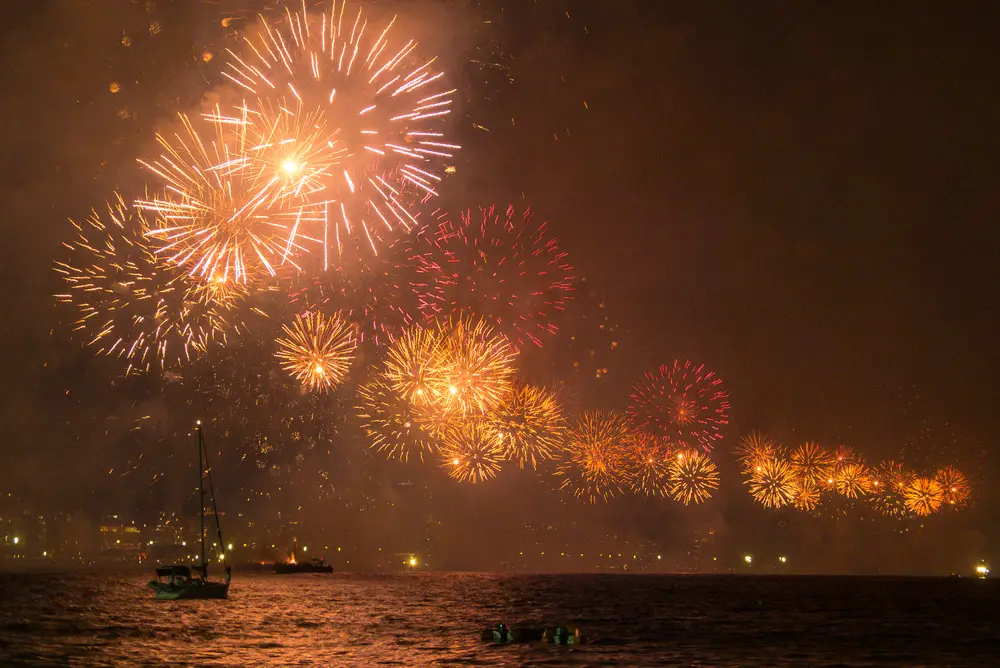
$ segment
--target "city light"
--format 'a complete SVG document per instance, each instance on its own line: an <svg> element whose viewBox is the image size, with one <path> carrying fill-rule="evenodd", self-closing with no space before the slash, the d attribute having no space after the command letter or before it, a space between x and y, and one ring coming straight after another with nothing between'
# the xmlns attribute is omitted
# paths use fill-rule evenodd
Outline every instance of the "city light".
<svg viewBox="0 0 1000 668"><path fill-rule="evenodd" d="M746 564L751 564L753 559L752 555L747 554L749 555L744 555L744 560Z"/></svg>
<svg viewBox="0 0 1000 668"><path fill-rule="evenodd" d="M13 542L16 546L19 542L19 537L15 536L14 538L13 536Z"/></svg>
<svg viewBox="0 0 1000 668"><path fill-rule="evenodd" d="M785 563L787 562L787 558L784 556L780 556L779 559L780 563L784 564Z"/></svg>
<svg viewBox="0 0 1000 668"><path fill-rule="evenodd" d="M231 543L230 542L227 546L227 550L230 550L230 552L233 548L233 544Z"/></svg>
<svg viewBox="0 0 1000 668"><path fill-rule="evenodd" d="M302 552L306 552L308 551L308 547L307 546L303 546L302 550L304 551Z"/></svg>
<svg viewBox="0 0 1000 668"><path fill-rule="evenodd" d="M411 556L408 561L408 565L411 567L416 567L418 563L417 557Z"/></svg>
<svg viewBox="0 0 1000 668"><path fill-rule="evenodd" d="M979 578L985 578L989 575L990 571L988 567L984 564L976 565L976 573Z"/></svg>

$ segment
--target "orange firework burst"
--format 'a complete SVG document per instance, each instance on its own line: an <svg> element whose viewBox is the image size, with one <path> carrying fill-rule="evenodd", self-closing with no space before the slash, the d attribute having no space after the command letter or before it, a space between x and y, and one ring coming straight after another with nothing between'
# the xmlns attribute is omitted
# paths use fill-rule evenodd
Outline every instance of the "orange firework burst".
<svg viewBox="0 0 1000 668"><path fill-rule="evenodd" d="M423 461L425 453L432 454L436 449L436 443L427 430L422 427L418 419L419 407L399 396L390 386L383 382L374 381L359 388L358 393L361 403L358 409L358 415L365 433L369 438L371 447L383 453L389 458L394 458L406 463L412 455Z"/></svg>
<svg viewBox="0 0 1000 668"><path fill-rule="evenodd" d="M646 432L632 431L624 444L625 472L625 479L633 492L650 496L668 496L670 488L670 474L672 462L670 445Z"/></svg>
<svg viewBox="0 0 1000 668"><path fill-rule="evenodd" d="M749 481L750 492L756 501L769 508L778 508L793 503L798 487L794 471L788 463L779 459L767 459L760 463L751 474Z"/></svg>
<svg viewBox="0 0 1000 668"><path fill-rule="evenodd" d="M165 188L162 195L137 201L136 205L155 219L147 235L158 242L156 254L171 263L186 267L191 275L207 280L216 277L244 283L257 274L276 275L276 268L287 263L296 267L294 257L316 239L308 236L305 231L323 222L321 211L303 200L295 181L279 177L268 164L253 159L247 128L251 125L244 108L242 117L230 124L219 121L221 114L218 110L207 125L216 132L212 141L205 141L187 116L179 115L185 135L175 134L171 140L159 134L157 138L164 154L151 162L138 161L162 180Z"/></svg>
<svg viewBox="0 0 1000 668"><path fill-rule="evenodd" d="M906 502L906 491L916 478L913 474L905 470L903 466L892 461L884 462L870 470L870 501L881 514L887 517L902 519L908 515L908 510Z"/></svg>
<svg viewBox="0 0 1000 668"><path fill-rule="evenodd" d="M856 499L867 494L870 489L871 484L867 467L859 463L850 463L843 465L837 466L833 474L834 484L837 492L846 497Z"/></svg>
<svg viewBox="0 0 1000 668"><path fill-rule="evenodd" d="M927 516L939 510L943 502L944 492L941 486L936 480L929 478L916 478L905 491L905 500L907 509L917 515L922 516Z"/></svg>
<svg viewBox="0 0 1000 668"><path fill-rule="evenodd" d="M780 446L768 436L760 432L754 431L740 439L735 451L744 473L749 474L758 468L764 461L780 457Z"/></svg>
<svg viewBox="0 0 1000 668"><path fill-rule="evenodd" d="M834 455L816 443L808 442L794 448L789 457L789 462L796 475L805 483L816 484L826 480L830 477L830 473L835 461Z"/></svg>
<svg viewBox="0 0 1000 668"><path fill-rule="evenodd" d="M719 474L716 466L709 457L697 451L679 452L672 458L669 477L670 483L670 497L687 505L692 502L697 504L705 501L711 497L713 492L719 485Z"/></svg>
<svg viewBox="0 0 1000 668"><path fill-rule="evenodd" d="M68 291L55 296L61 302L72 306L79 312L73 328L84 335L86 344L98 353L127 361L126 375L177 366L200 354L214 341L225 342L228 328L238 332L242 324L233 318L242 293L218 291L214 286L191 280L181 272L158 260L144 233L148 228L141 212L132 212L117 193L103 216L95 211L81 224L74 223L78 237L65 245L71 255L69 262L56 262L55 268L67 285Z"/></svg>
<svg viewBox="0 0 1000 668"><path fill-rule="evenodd" d="M559 466L555 474L563 478L560 488L570 491L573 495L594 504L599 498L606 501L622 492L623 445L630 437L630 430L625 417L614 413L586 412L569 430L567 436L568 457Z"/></svg>
<svg viewBox="0 0 1000 668"><path fill-rule="evenodd" d="M277 340L277 357L283 362L282 367L300 381L305 389L323 392L334 388L344 380L354 357L356 343L352 326L341 318L339 312L330 318L318 313L296 316L293 326L283 325L282 330L285 336Z"/></svg>
<svg viewBox="0 0 1000 668"><path fill-rule="evenodd" d="M964 506L969 500L971 488L964 474L957 469L951 466L947 466L936 473L935 480L941 487L943 496L942 503L956 507Z"/></svg>
<svg viewBox="0 0 1000 668"><path fill-rule="evenodd" d="M500 470L503 459L503 445L498 433L482 420L466 420L458 427L447 432L441 444L442 465L451 477L461 482L480 482L494 478Z"/></svg>
<svg viewBox="0 0 1000 668"><path fill-rule="evenodd" d="M349 12L345 2L333 2L329 11L313 13L303 8L296 13L287 8L282 19L248 38L242 56L230 51L225 75L254 96L294 98L299 108L324 112L340 124L336 143L328 149L336 156L326 182L334 218L332 240L340 252L346 242L368 245L377 253L380 235L400 226L409 229L415 222L407 207L415 198L433 195L447 162L460 147L445 140L442 123L451 115L453 90L442 87L443 75L432 70L433 60L418 60L415 39L393 46L390 30L396 19L379 28L369 24L361 9Z"/></svg>
<svg viewBox="0 0 1000 668"><path fill-rule="evenodd" d="M820 494L821 490L819 486L816 482L808 482L800 479L797 484L792 503L795 508L807 512L811 512L817 507L820 501Z"/></svg>
<svg viewBox="0 0 1000 668"><path fill-rule="evenodd" d="M535 469L538 461L551 459L564 447L566 423L562 410L552 393L543 389L519 383L515 385L504 401L487 415L488 422L500 437L505 460L516 460L522 469L526 464Z"/></svg>
<svg viewBox="0 0 1000 668"><path fill-rule="evenodd" d="M446 411L463 415L474 414L482 415L496 408L510 391L513 372L512 363L515 357L512 349L504 338L495 334L483 320L476 321L459 317L439 326L439 336L443 344L437 365L447 370L445 382L437 385L434 392L434 398Z"/></svg>
<svg viewBox="0 0 1000 668"><path fill-rule="evenodd" d="M409 328L389 346L383 366L382 377L389 387L402 398L413 403L426 404L432 402L434 393L447 383L449 367L442 362L446 360L442 347L442 340L436 333L420 328Z"/></svg>

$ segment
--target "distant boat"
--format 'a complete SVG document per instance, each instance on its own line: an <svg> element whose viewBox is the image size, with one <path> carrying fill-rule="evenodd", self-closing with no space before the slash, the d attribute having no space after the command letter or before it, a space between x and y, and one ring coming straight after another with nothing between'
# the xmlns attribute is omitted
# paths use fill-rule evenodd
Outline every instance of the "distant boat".
<svg viewBox="0 0 1000 668"><path fill-rule="evenodd" d="M274 569L276 574L318 573L332 573L333 569L331 565L326 564L325 561L319 558L312 558L304 562L297 561L297 541L293 546L292 552L288 560L281 562L275 562Z"/></svg>
<svg viewBox="0 0 1000 668"><path fill-rule="evenodd" d="M185 565L174 565L156 568L157 579L149 581L148 586L155 590L157 599L173 600L178 599L226 599L231 578L231 570L228 563L225 567L225 582L211 581L208 577L208 562L206 556L206 543L204 498L205 494L204 481L207 474L213 512L215 518L219 546L224 545L211 472L207 459L207 453L200 421L196 425L198 448L199 483L199 505L201 545L200 563L189 567Z"/></svg>

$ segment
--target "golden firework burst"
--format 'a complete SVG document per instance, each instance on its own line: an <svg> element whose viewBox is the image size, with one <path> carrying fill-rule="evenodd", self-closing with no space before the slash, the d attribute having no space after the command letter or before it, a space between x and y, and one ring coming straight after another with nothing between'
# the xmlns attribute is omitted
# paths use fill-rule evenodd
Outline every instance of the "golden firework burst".
<svg viewBox="0 0 1000 668"><path fill-rule="evenodd" d="M518 383L498 406L487 415L488 422L501 439L504 458L518 463L521 469L528 465L534 469L539 461L551 459L565 447L566 421L560 406L550 391L524 384Z"/></svg>
<svg viewBox="0 0 1000 668"><path fill-rule="evenodd" d="M750 493L756 501L769 508L779 508L793 502L798 488L797 480L794 472L789 464L783 460L777 459L766 459L757 466L751 474L749 481Z"/></svg>
<svg viewBox="0 0 1000 668"><path fill-rule="evenodd" d="M778 457L780 453L780 446L768 436L760 432L755 431L742 437L736 447L735 452L744 473L749 474L758 468L762 462Z"/></svg>
<svg viewBox="0 0 1000 668"><path fill-rule="evenodd" d="M816 443L808 442L793 449L789 457L789 463L799 479L806 483L817 484L827 480L830 476L830 472L836 460L833 454Z"/></svg>
<svg viewBox="0 0 1000 668"><path fill-rule="evenodd" d="M386 383L397 395L410 402L429 405L434 399L434 393L447 384L449 373L446 357L442 349L442 339L437 333L427 329L414 327L408 329L388 347L381 376Z"/></svg>
<svg viewBox="0 0 1000 668"><path fill-rule="evenodd" d="M915 478L906 490L905 497L907 509L919 516L926 516L938 511L943 503L944 492L939 482L931 478Z"/></svg>
<svg viewBox="0 0 1000 668"><path fill-rule="evenodd" d="M422 427L419 417L420 407L402 398L386 383L379 381L373 381L358 389L360 404L357 409L362 428L369 439L369 445L389 458L407 462L412 457L423 461L425 454L434 454L437 449L437 442L428 431Z"/></svg>
<svg viewBox="0 0 1000 668"><path fill-rule="evenodd" d="M488 424L480 420L471 419L465 421L456 428L448 431L443 439L440 452L443 468L447 471L449 476L461 482L478 483L494 478L500 470L503 462L503 446L500 437Z"/></svg>
<svg viewBox="0 0 1000 668"><path fill-rule="evenodd" d="M816 509L820 501L820 497L821 489L818 483L807 481L800 479L797 484L792 503L795 508L806 512L810 512Z"/></svg>
<svg viewBox="0 0 1000 668"><path fill-rule="evenodd" d="M967 504L971 494L971 488L965 475L954 467L948 466L937 471L935 478L936 482L941 486L943 496L942 500L943 504L949 505L955 507L961 507Z"/></svg>
<svg viewBox="0 0 1000 668"><path fill-rule="evenodd" d="M669 476L671 498L687 505L691 503L699 504L710 498L719 485L719 475L715 463L705 454L695 451L683 451L675 454L671 459L671 464Z"/></svg>
<svg viewBox="0 0 1000 668"><path fill-rule="evenodd" d="M856 499L867 494L871 488L871 483L867 467L859 463L850 463L835 467L833 475L834 479L834 485L838 493L848 498Z"/></svg>
<svg viewBox="0 0 1000 668"><path fill-rule="evenodd" d="M283 362L282 368L291 373L308 390L322 392L333 389L345 379L355 354L356 344L353 327L337 313L330 317L317 312L298 315L291 326L282 325L283 337L278 339L276 357Z"/></svg>
<svg viewBox="0 0 1000 668"><path fill-rule="evenodd" d="M877 511L887 517L898 519L904 519L909 513L906 503L906 492L915 479L914 475L905 469L902 465L892 461L883 462L870 470L870 494L868 498Z"/></svg>
<svg viewBox="0 0 1000 668"><path fill-rule="evenodd" d="M672 462L671 449L669 444L647 432L633 429L624 443L624 481L634 493L650 496L669 496L670 486L670 474Z"/></svg>
<svg viewBox="0 0 1000 668"><path fill-rule="evenodd" d="M434 400L440 403L447 411L464 415L482 415L496 408L510 391L512 385L514 352L506 340L493 332L492 328L483 321L459 317L438 325L442 343L440 359L436 363L447 371L444 381L433 389Z"/></svg>
<svg viewBox="0 0 1000 668"><path fill-rule="evenodd" d="M567 458L561 462L554 474L562 478L561 488L590 503L595 503L599 499L606 501L622 492L624 456L623 447L630 438L630 429L625 417L616 413L587 412L569 428L567 435Z"/></svg>

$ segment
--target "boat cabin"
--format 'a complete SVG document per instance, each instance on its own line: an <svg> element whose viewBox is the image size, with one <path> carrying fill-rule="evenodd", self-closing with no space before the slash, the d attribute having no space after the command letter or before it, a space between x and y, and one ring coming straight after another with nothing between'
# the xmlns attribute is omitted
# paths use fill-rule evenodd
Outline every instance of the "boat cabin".
<svg viewBox="0 0 1000 668"><path fill-rule="evenodd" d="M170 585L175 585L190 584L196 580L200 580L200 572L197 578L192 578L192 571L188 566L180 565L173 565L169 566L156 568L156 575L158 580Z"/></svg>

